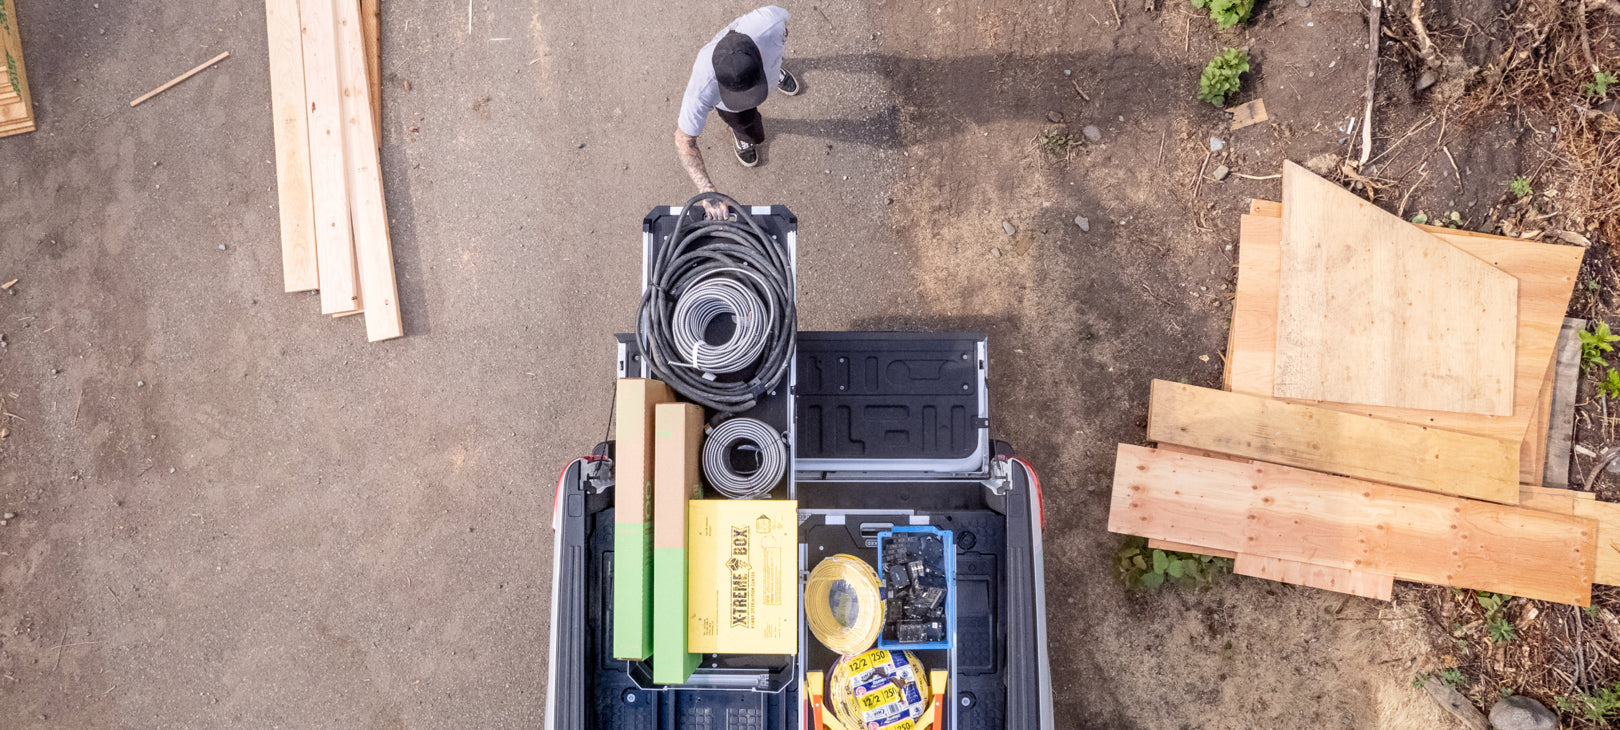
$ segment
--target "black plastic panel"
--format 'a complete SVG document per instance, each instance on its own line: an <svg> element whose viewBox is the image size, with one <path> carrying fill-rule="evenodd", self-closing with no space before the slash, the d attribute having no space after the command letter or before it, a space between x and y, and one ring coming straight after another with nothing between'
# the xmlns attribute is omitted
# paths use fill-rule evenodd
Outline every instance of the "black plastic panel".
<svg viewBox="0 0 1620 730"><path fill-rule="evenodd" d="M980 442L980 430L986 427L980 408L980 365L977 352L981 336L968 334L801 332L798 340L796 396L798 459L889 459L944 460L971 457Z"/></svg>

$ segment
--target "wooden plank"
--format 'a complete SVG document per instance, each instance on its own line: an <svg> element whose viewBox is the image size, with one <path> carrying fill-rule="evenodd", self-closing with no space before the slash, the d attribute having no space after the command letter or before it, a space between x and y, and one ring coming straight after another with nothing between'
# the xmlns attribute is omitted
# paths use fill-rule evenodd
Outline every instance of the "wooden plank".
<svg viewBox="0 0 1620 730"><path fill-rule="evenodd" d="M1343 593L1386 601L1391 600L1394 580L1390 575L1358 571L1247 554L1240 554L1235 558L1233 572L1236 574Z"/></svg>
<svg viewBox="0 0 1620 730"><path fill-rule="evenodd" d="M1248 563L1253 571L1266 570L1266 575L1241 573L1253 577L1263 577L1304 586L1373 597L1384 596L1384 601L1392 594L1394 578L1389 575L1331 568L1275 558L1259 558L1263 563L1252 560ZM1150 539L1149 547L1238 559L1240 555L1233 552ZM1172 444L1159 444L1159 451L1185 453L1249 464L1250 459ZM1343 590L1347 586L1354 586L1354 591ZM1287 577L1272 578L1273 574Z"/></svg>
<svg viewBox="0 0 1620 730"><path fill-rule="evenodd" d="M354 241L352 235L344 149L340 72L338 59L334 0L308 0L298 4L302 23L312 190L314 199L315 237L322 314L332 314L355 310L359 304Z"/></svg>
<svg viewBox="0 0 1620 730"><path fill-rule="evenodd" d="M313 290L319 287L314 231L315 222L313 197L310 184L309 144L301 31L297 0L265 0L271 92L284 288L288 292Z"/></svg>
<svg viewBox="0 0 1620 730"><path fill-rule="evenodd" d="M1620 503L1602 502L1591 499L1575 498L1572 503L1574 516L1592 519L1597 522L1597 546L1595 582L1607 585L1620 585Z"/></svg>
<svg viewBox="0 0 1620 730"><path fill-rule="evenodd" d="M1593 520L1401 488L1260 462L1246 464L1120 444L1108 522L1109 531L1331 567L1385 573L1400 579L1495 592L1587 606L1595 564L1596 528Z"/></svg>
<svg viewBox="0 0 1620 730"><path fill-rule="evenodd" d="M1353 413L1518 441L1524 438L1580 265L1585 251L1578 247L1532 242L1484 234L1431 228L1446 241L1515 276L1521 282L1514 414L1507 417L1293 400ZM1259 395L1272 395L1278 275L1280 264L1281 223L1276 217L1250 215L1242 219L1238 290L1234 303L1230 390ZM1264 213L1282 210L1275 202L1253 201L1250 207Z"/></svg>
<svg viewBox="0 0 1620 730"><path fill-rule="evenodd" d="M1512 504L1518 499L1518 443L1379 419L1266 398L1157 380L1151 386L1147 436L1150 440L1431 491Z"/></svg>
<svg viewBox="0 0 1620 730"><path fill-rule="evenodd" d="M1147 544L1150 548L1176 552L1207 555L1224 558L1235 559L1239 554L1235 552L1215 549L1163 540L1150 539Z"/></svg>
<svg viewBox="0 0 1620 730"><path fill-rule="evenodd" d="M1553 381L1556 362L1549 361L1546 375L1542 383L1536 407L1533 411L1531 422L1520 444L1520 471L1519 480L1523 485L1542 486L1547 454L1546 450L1554 385Z"/></svg>
<svg viewBox="0 0 1620 730"><path fill-rule="evenodd" d="M1569 471L1573 441L1574 408L1580 379L1581 346L1578 333L1586 327L1586 320L1566 317L1558 338L1555 357L1553 385L1545 452L1546 460L1542 484L1557 487L1569 487Z"/></svg>
<svg viewBox="0 0 1620 730"><path fill-rule="evenodd" d="M337 42L343 104L343 145L356 259L360 278L359 291L369 341L376 341L403 336L403 330L397 300L397 292L389 232L367 75L365 48L358 4L352 0L336 0Z"/></svg>
<svg viewBox="0 0 1620 730"><path fill-rule="evenodd" d="M0 0L0 14L5 20L0 26L0 80L15 96L0 109L0 137L34 131L35 127L31 95L28 84L21 40L21 30L17 21L15 3L11 0Z"/></svg>
<svg viewBox="0 0 1620 730"><path fill-rule="evenodd" d="M1244 104L1226 110L1232 117L1230 129L1236 130L1268 120L1268 116L1262 99L1255 99Z"/></svg>
<svg viewBox="0 0 1620 730"><path fill-rule="evenodd" d="M146 101L220 62L228 58L230 54L226 51L198 65L145 94L131 101L129 106L134 107Z"/></svg>
<svg viewBox="0 0 1620 730"><path fill-rule="evenodd" d="M382 78L380 62L380 0L360 0L360 15L365 49L367 78L370 91L370 103L373 120L375 143L380 149L382 142Z"/></svg>
<svg viewBox="0 0 1620 730"><path fill-rule="evenodd" d="M1512 415L1518 293L1518 280L1482 260L1427 233L1292 162L1285 162L1283 174L1283 231L1274 392L1277 396L1358 404L1503 415Z"/></svg>

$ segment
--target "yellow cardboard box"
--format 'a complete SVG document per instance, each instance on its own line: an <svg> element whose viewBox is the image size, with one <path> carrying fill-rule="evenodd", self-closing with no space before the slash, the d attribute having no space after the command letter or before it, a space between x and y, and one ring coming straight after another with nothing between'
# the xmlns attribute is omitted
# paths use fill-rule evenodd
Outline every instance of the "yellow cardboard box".
<svg viewBox="0 0 1620 730"><path fill-rule="evenodd" d="M692 500L688 505L688 651L699 653L750 654L796 654L799 609L797 587L798 561L796 500Z"/></svg>

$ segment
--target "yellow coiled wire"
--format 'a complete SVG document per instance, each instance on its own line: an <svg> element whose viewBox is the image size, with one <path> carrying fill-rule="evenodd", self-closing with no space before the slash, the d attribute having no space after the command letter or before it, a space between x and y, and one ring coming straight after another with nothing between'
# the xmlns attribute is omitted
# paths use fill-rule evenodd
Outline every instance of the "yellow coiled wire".
<svg viewBox="0 0 1620 730"><path fill-rule="evenodd" d="M839 554L823 559L812 571L805 586L805 612L811 631L819 641L843 657L862 653L877 640L884 619L884 606L876 573L868 563L858 557L846 554Z"/></svg>

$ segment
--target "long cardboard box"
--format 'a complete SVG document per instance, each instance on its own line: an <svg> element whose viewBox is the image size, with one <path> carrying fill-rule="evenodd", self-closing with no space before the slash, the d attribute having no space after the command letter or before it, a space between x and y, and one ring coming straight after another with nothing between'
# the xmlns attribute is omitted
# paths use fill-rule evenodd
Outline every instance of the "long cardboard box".
<svg viewBox="0 0 1620 730"><path fill-rule="evenodd" d="M661 684L679 684L684 682L698 666L699 655L687 652L687 501L702 498L700 465L704 420L702 407L687 403L662 403L655 406L654 473L654 527L653 680Z"/></svg>
<svg viewBox="0 0 1620 730"><path fill-rule="evenodd" d="M796 654L798 629L796 500L694 500L688 505L689 605L687 649L699 653L764 654Z"/></svg>
<svg viewBox="0 0 1620 730"><path fill-rule="evenodd" d="M653 556L652 540L653 450L654 409L657 404L674 402L674 395L668 384L652 379L627 378L618 380L615 402L615 519L613 589L613 657L627 660L641 660L651 655L653 648L652 602Z"/></svg>

